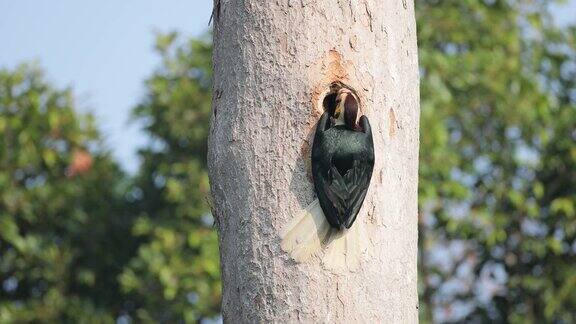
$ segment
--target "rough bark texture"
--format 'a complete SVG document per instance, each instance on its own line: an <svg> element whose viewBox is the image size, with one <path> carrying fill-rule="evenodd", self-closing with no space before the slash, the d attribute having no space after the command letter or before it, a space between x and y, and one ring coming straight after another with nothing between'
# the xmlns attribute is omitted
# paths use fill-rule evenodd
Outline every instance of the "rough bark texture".
<svg viewBox="0 0 576 324"><path fill-rule="evenodd" d="M419 104L416 34L413 3L407 0L384 1L370 0L289 0L275 1L249 0L221 0L214 4L214 106L209 144L209 166L215 216L219 224L223 287L223 316L228 322L323 322L410 323L418 320L417 279L417 206ZM284 225L315 198L310 171L310 149L314 127L322 111L320 101L330 82L340 80L355 89L360 96L362 112L368 116L373 128L376 153L376 163L370 188L357 221L363 224L369 249L362 257L360 269L355 272L334 273L323 269L319 258L299 265L280 249L280 232Z"/></svg>

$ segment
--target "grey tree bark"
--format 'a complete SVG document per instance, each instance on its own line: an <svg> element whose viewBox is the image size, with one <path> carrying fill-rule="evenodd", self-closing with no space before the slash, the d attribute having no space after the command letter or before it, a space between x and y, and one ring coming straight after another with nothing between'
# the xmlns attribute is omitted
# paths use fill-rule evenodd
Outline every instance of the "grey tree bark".
<svg viewBox="0 0 576 324"><path fill-rule="evenodd" d="M251 0L215 0L214 23L214 66L213 113L210 131L208 161L215 216L220 235L223 288L223 317L228 322L317 322L413 323L418 321L417 276L417 198L419 128L419 78L414 10L413 3L407 0L283 0L273 1ZM320 103L330 81L340 80L357 91L361 101L361 110L370 120L373 129L376 161L371 185L357 220L366 230L363 238L368 246L358 270L335 273L323 268L319 257L307 263L295 263L280 247L280 230L315 198L310 169L310 148L316 123L323 110Z"/></svg>

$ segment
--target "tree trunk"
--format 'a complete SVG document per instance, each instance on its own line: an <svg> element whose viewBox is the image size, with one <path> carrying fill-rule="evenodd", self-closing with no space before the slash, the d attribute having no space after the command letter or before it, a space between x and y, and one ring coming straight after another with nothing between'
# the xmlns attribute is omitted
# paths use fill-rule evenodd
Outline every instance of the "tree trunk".
<svg viewBox="0 0 576 324"><path fill-rule="evenodd" d="M272 1L250 0L215 0L213 114L210 132L208 161L215 216L219 228L223 287L223 316L227 322L386 322L409 323L418 321L417 276L417 205L419 104L416 32L413 3L409 1L343 0L294 0ZM361 101L361 112L369 117L372 126L376 159L371 185L355 225L360 223L365 229L364 242L368 245L357 271L327 271L317 257L306 263L296 263L280 247L282 228L316 198L310 172L310 151L314 129L323 109L321 102L331 81L341 81L357 91Z"/></svg>

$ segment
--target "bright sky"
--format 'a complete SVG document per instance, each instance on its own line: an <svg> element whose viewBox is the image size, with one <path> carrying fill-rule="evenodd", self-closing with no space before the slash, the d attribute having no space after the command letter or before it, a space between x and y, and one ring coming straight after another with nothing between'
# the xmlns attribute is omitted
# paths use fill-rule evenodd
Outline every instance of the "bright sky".
<svg viewBox="0 0 576 324"><path fill-rule="evenodd" d="M110 148L125 169L134 173L138 165L136 151L146 140L139 130L138 125L128 123L131 109L143 96L143 81L159 63L152 49L155 29L164 32L176 30L188 36L199 35L206 30L212 7L212 0L129 0L115 1L111 0L91 1L63 0L42 1L38 0L0 0L0 67L13 67L23 61L38 60L50 80L60 87L73 86L81 109L93 112ZM576 23L576 0L568 0L570 4L555 12L559 23Z"/></svg>
<svg viewBox="0 0 576 324"><path fill-rule="evenodd" d="M85 111L92 111L97 117L99 126L106 139L107 144L125 169L134 173L138 165L136 153L137 147L145 142L137 124L128 122L131 110L143 95L143 80L152 73L159 60L153 51L154 31L179 31L188 36L200 35L207 29L212 7L212 0L129 0L115 1L111 0L91 1L65 0L42 1L24 0L0 0L0 67L13 67L24 61L37 60L45 71L48 79L60 87L73 86L80 108Z"/></svg>

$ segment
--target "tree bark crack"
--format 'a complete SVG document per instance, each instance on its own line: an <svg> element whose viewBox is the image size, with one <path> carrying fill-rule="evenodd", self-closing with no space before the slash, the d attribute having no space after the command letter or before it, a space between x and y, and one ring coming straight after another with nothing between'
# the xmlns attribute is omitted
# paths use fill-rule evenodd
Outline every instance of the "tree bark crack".
<svg viewBox="0 0 576 324"><path fill-rule="evenodd" d="M366 0L364 1L364 5L368 20L369 24L370 31L373 32L373 19L372 14L369 8L368 1Z"/></svg>

